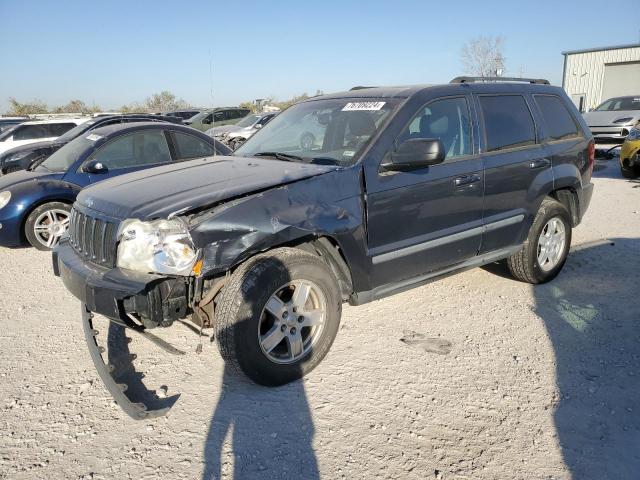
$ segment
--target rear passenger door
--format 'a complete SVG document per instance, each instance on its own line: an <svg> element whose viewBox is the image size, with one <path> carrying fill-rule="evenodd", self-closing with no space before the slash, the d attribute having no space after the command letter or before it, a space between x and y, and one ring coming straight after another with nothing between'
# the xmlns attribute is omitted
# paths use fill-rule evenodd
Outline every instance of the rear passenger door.
<svg viewBox="0 0 640 480"><path fill-rule="evenodd" d="M483 225L484 230L482 241L481 253L494 251L520 244L524 239L536 213L540 200L540 192L553 183L551 162L544 147L539 141L536 125L531 106L532 98L524 94L489 94L475 95L481 124L484 133L482 140L482 156L485 178Z"/></svg>
<svg viewBox="0 0 640 480"><path fill-rule="evenodd" d="M214 147L205 141L193 135L179 132L172 131L170 133L175 151L175 157L177 161L212 156L216 154Z"/></svg>

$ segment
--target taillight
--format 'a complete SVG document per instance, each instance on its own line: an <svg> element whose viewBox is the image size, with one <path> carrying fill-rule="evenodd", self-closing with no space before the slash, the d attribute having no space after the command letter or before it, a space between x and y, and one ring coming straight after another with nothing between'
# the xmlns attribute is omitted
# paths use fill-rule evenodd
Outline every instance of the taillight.
<svg viewBox="0 0 640 480"><path fill-rule="evenodd" d="M595 144L594 140L591 140L588 145L588 163L590 175L593 171L594 164L595 160Z"/></svg>

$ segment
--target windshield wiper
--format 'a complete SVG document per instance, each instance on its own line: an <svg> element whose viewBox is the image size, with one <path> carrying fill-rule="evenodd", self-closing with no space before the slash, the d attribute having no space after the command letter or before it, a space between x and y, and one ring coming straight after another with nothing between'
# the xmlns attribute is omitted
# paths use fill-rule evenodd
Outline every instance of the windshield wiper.
<svg viewBox="0 0 640 480"><path fill-rule="evenodd" d="M287 161L308 162L308 160L296 155L278 152L259 152L253 155L255 157L262 157L260 156L268 157L272 157L278 160Z"/></svg>

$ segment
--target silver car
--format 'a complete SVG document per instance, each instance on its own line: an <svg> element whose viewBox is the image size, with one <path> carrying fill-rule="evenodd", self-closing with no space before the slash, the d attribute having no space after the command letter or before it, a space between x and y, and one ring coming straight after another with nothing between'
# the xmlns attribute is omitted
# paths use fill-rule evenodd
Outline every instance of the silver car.
<svg viewBox="0 0 640 480"><path fill-rule="evenodd" d="M585 120L595 138L596 142L617 142L622 143L631 129L640 119L640 95L611 98L605 101L592 111L582 114Z"/></svg>
<svg viewBox="0 0 640 480"><path fill-rule="evenodd" d="M237 148L249 138L258 130L268 123L279 112L267 112L248 115L235 125L225 125L209 129L204 133L224 143L233 149Z"/></svg>

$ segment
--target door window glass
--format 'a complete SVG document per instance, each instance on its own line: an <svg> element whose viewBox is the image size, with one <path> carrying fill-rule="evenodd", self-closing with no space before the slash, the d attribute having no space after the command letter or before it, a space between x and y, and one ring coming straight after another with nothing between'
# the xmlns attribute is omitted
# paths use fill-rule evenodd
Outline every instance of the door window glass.
<svg viewBox="0 0 640 480"><path fill-rule="evenodd" d="M536 95L534 98L541 112L547 128L549 138L553 140L559 140L574 137L578 135L578 131L577 126L572 116L559 97L547 95Z"/></svg>
<svg viewBox="0 0 640 480"><path fill-rule="evenodd" d="M486 132L487 150L493 151L532 145L536 143L535 125L530 111L523 96L517 95L506 95L484 96L479 97Z"/></svg>
<svg viewBox="0 0 640 480"><path fill-rule="evenodd" d="M37 139L46 138L49 136L44 124L40 124L36 125L24 125L15 129L13 133L13 140L16 141Z"/></svg>
<svg viewBox="0 0 640 480"><path fill-rule="evenodd" d="M215 154L214 148L209 144L202 140L192 135L176 132L173 133L174 136L178 159L186 159L210 156Z"/></svg>
<svg viewBox="0 0 640 480"><path fill-rule="evenodd" d="M76 124L72 123L55 123L51 124L47 124L43 125L47 132L47 137L58 137L62 135L76 126Z"/></svg>
<svg viewBox="0 0 640 480"><path fill-rule="evenodd" d="M436 100L420 110L401 134L397 141L397 145L409 139L419 138L430 139L440 139L444 146L447 160L472 154L471 129L469 110L467 101L464 97Z"/></svg>
<svg viewBox="0 0 640 480"><path fill-rule="evenodd" d="M108 143L98 150L92 157L93 160L97 160L101 162L111 170L116 169L163 163L167 163L171 161L171 156L163 130L150 130L135 133L118 138Z"/></svg>

